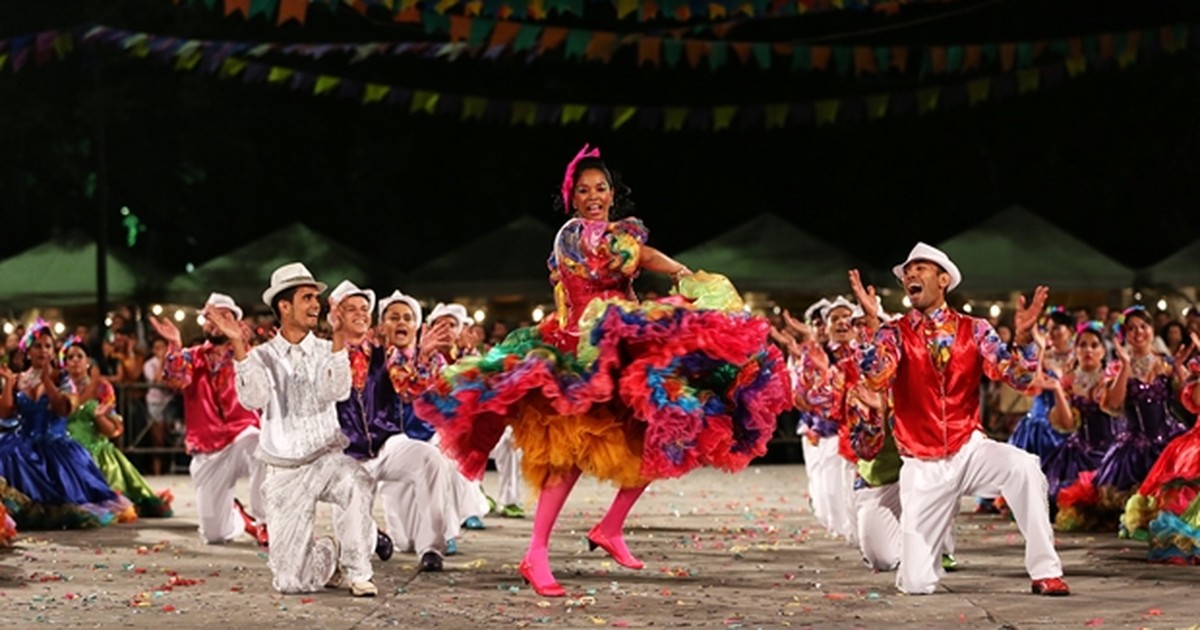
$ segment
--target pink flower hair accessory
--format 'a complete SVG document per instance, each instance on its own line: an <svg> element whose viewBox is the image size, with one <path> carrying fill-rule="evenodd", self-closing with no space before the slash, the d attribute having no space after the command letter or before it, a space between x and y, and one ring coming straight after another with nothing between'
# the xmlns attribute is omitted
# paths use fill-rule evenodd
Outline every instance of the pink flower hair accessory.
<svg viewBox="0 0 1200 630"><path fill-rule="evenodd" d="M566 169L561 189L564 205L564 210L568 215L571 211L571 198L574 185L574 177L578 163L583 160L589 158L599 158L601 154L598 148L593 148L586 144L583 147L569 163Z"/></svg>

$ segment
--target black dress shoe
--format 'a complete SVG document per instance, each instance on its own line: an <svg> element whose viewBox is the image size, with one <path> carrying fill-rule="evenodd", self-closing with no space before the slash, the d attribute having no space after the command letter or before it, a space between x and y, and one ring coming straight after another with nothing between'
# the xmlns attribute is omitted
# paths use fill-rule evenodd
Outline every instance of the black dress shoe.
<svg viewBox="0 0 1200 630"><path fill-rule="evenodd" d="M441 556L431 550L422 555L420 562L420 570L423 572L437 572L443 570L443 560Z"/></svg>
<svg viewBox="0 0 1200 630"><path fill-rule="evenodd" d="M386 561L390 559L394 552L394 547L392 539L388 535L382 531L377 531L377 540L375 548L375 553L381 561Z"/></svg>

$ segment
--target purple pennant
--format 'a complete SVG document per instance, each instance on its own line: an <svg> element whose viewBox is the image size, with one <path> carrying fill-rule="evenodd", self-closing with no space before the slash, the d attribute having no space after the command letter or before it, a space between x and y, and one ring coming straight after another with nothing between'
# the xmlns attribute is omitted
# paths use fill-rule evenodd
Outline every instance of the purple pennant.
<svg viewBox="0 0 1200 630"><path fill-rule="evenodd" d="M916 110L916 95L914 91L910 90L897 92L892 94L889 100L888 107L888 114L896 116L912 116Z"/></svg>
<svg viewBox="0 0 1200 630"><path fill-rule="evenodd" d="M541 103L536 106L535 115L535 124L550 126L560 124L562 108L561 104L551 103Z"/></svg>
<svg viewBox="0 0 1200 630"><path fill-rule="evenodd" d="M261 83L265 81L269 72L270 65L258 62L248 62L243 73L243 82L248 84L253 83Z"/></svg>
<svg viewBox="0 0 1200 630"><path fill-rule="evenodd" d="M1041 75L1041 87L1046 88L1055 87L1062 84L1066 74L1065 63L1059 62L1043 67Z"/></svg>
<svg viewBox="0 0 1200 630"><path fill-rule="evenodd" d="M25 65L28 60L32 38L31 36L20 36L12 39L11 51L12 67L14 71L18 71Z"/></svg>
<svg viewBox="0 0 1200 630"><path fill-rule="evenodd" d="M808 126L813 125L814 119L814 110L812 102L808 101L794 103L785 126L791 127Z"/></svg>
<svg viewBox="0 0 1200 630"><path fill-rule="evenodd" d="M489 99L485 108L483 119L489 123L508 124L511 114L511 102L502 100L493 99Z"/></svg>
<svg viewBox="0 0 1200 630"><path fill-rule="evenodd" d="M441 94L435 108L436 113L449 116L459 116L462 111L463 98L459 95L453 94Z"/></svg>
<svg viewBox="0 0 1200 630"><path fill-rule="evenodd" d="M968 101L966 87L965 83L954 83L943 86L939 100L941 106L947 108L956 108L965 105Z"/></svg>
<svg viewBox="0 0 1200 630"><path fill-rule="evenodd" d="M323 44L321 45L316 45L311 47L310 53L313 58L319 60L323 56L329 53L333 48L333 46L328 44Z"/></svg>
<svg viewBox="0 0 1200 630"><path fill-rule="evenodd" d="M765 116L765 111L762 105L748 105L744 107L740 107L736 115L739 128L744 129L754 129L763 127Z"/></svg>
<svg viewBox="0 0 1200 630"><path fill-rule="evenodd" d="M54 42L58 35L58 31L44 31L36 34L35 45L35 51L34 55L35 65L42 65L50 61L53 57L53 50Z"/></svg>
<svg viewBox="0 0 1200 630"><path fill-rule="evenodd" d="M992 100L1001 100L1011 98L1016 92L1016 78L1014 74L1009 73L1005 74L997 75L993 80L989 95Z"/></svg>
<svg viewBox="0 0 1200 630"><path fill-rule="evenodd" d="M492 60L498 60L503 54L508 46L505 45L496 45L487 47L482 56L483 59Z"/></svg>
<svg viewBox="0 0 1200 630"><path fill-rule="evenodd" d="M713 110L711 106L693 107L688 114L686 122L686 128L690 130L696 130L700 131L713 129Z"/></svg>
<svg viewBox="0 0 1200 630"><path fill-rule="evenodd" d="M181 40L175 37L157 37L151 36L149 44L149 50L153 53L161 53L166 52L172 55L182 45Z"/></svg>
<svg viewBox="0 0 1200 630"><path fill-rule="evenodd" d="M864 99L860 97L851 97L847 99L843 99L840 105L836 122L857 123L862 122L866 116L866 103Z"/></svg>
<svg viewBox="0 0 1200 630"><path fill-rule="evenodd" d="M343 79L338 86L338 97L342 99L353 100L361 100L365 90L365 83L361 81L352 79Z"/></svg>
<svg viewBox="0 0 1200 630"><path fill-rule="evenodd" d="M638 108L636 116L639 128L651 130L661 128L662 108L654 106L647 106Z"/></svg>
<svg viewBox="0 0 1200 630"><path fill-rule="evenodd" d="M586 120L589 125L608 127L612 125L612 120L613 110L611 106L605 105L592 105L587 108Z"/></svg>
<svg viewBox="0 0 1200 630"><path fill-rule="evenodd" d="M403 88L392 88L389 92L386 98L385 103L390 106L407 107L411 102L413 94L412 90Z"/></svg>
<svg viewBox="0 0 1200 630"><path fill-rule="evenodd" d="M296 71L292 76L289 86L291 90L303 93L311 94L315 86L316 80L316 75L308 72Z"/></svg>

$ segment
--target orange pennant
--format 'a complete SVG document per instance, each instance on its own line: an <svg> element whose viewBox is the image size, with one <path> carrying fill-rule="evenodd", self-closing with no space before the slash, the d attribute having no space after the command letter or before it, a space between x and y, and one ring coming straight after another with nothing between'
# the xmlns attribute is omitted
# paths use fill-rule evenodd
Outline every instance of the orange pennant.
<svg viewBox="0 0 1200 630"><path fill-rule="evenodd" d="M694 68L698 67L710 50L710 44L705 40L685 40L685 51L689 64Z"/></svg>
<svg viewBox="0 0 1200 630"><path fill-rule="evenodd" d="M611 60L616 48L616 33L609 31L594 31L585 51L585 58L591 60L598 60L608 64Z"/></svg>
<svg viewBox="0 0 1200 630"><path fill-rule="evenodd" d="M1084 54L1083 49L1083 44L1081 38L1075 37L1067 40L1068 48L1068 58L1074 61L1077 61L1083 58Z"/></svg>
<svg viewBox="0 0 1200 630"><path fill-rule="evenodd" d="M929 50L932 71L935 74L942 74L946 71L947 65L947 49L944 47L934 47Z"/></svg>
<svg viewBox="0 0 1200 630"><path fill-rule="evenodd" d="M305 22L308 5L308 0L281 0L278 15L277 24L282 25L293 19L302 25Z"/></svg>
<svg viewBox="0 0 1200 630"><path fill-rule="evenodd" d="M405 8L394 15L394 21L398 23L408 23L410 24L422 22L422 12L415 6L411 7Z"/></svg>
<svg viewBox="0 0 1200 630"><path fill-rule="evenodd" d="M459 15L452 15L448 18L450 23L449 32L450 42L464 42L468 40L470 36L471 24L471 18Z"/></svg>
<svg viewBox="0 0 1200 630"><path fill-rule="evenodd" d="M748 64L751 58L752 50L750 43L746 42L731 42L730 46L742 64Z"/></svg>
<svg viewBox="0 0 1200 630"><path fill-rule="evenodd" d="M909 47L898 46L891 49L892 58L891 67L902 73L906 71L907 69L909 54Z"/></svg>
<svg viewBox="0 0 1200 630"><path fill-rule="evenodd" d="M1003 72L1010 72L1014 66L1016 54L1016 43L1002 43L1000 46L1000 56L1001 68Z"/></svg>
<svg viewBox="0 0 1200 630"><path fill-rule="evenodd" d="M969 45L964 48L964 54L962 64L962 70L965 72L979 69L982 59L982 47L978 45Z"/></svg>
<svg viewBox="0 0 1200 630"><path fill-rule="evenodd" d="M542 54L563 45L568 35L568 29L563 27L551 27L547 26L543 31L539 47L539 53Z"/></svg>
<svg viewBox="0 0 1200 630"><path fill-rule="evenodd" d="M251 0L225 0L225 16L229 16L240 11L243 17L248 17Z"/></svg>
<svg viewBox="0 0 1200 630"><path fill-rule="evenodd" d="M638 65L639 67L647 63L659 68L661 64L661 38L655 37L644 37L639 40L638 51Z"/></svg>
<svg viewBox="0 0 1200 630"><path fill-rule="evenodd" d="M490 47L507 46L514 42L517 35L521 27L521 23L503 20L499 21L495 24L490 42Z"/></svg>
<svg viewBox="0 0 1200 630"><path fill-rule="evenodd" d="M865 46L856 46L853 51L854 59L855 75L870 74L874 75L878 73L878 68L876 59L872 48Z"/></svg>
<svg viewBox="0 0 1200 630"><path fill-rule="evenodd" d="M811 50L812 68L823 71L828 69L829 62L831 57L832 49L827 46L814 46Z"/></svg>
<svg viewBox="0 0 1200 630"><path fill-rule="evenodd" d="M1099 36L1099 46L1098 51L1101 59L1111 59L1115 54L1115 36L1111 34L1104 34Z"/></svg>

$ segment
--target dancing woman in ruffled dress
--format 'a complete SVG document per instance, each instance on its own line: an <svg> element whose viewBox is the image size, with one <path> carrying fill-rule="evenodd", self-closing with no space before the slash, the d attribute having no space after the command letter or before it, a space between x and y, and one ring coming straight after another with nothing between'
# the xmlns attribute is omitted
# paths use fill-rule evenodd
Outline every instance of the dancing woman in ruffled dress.
<svg viewBox="0 0 1200 630"><path fill-rule="evenodd" d="M113 386L91 365L85 348L78 336L66 339L60 352L68 377L65 384L71 393L73 410L68 419L67 430L70 436L86 448L101 471L111 488L121 493L133 502L139 517L170 517L173 513L170 504L173 497L169 489L156 494L138 470L110 440L123 432L123 419L114 412L116 397Z"/></svg>
<svg viewBox="0 0 1200 630"><path fill-rule="evenodd" d="M14 488L26 494L31 501L30 509L23 509L14 516L18 525L25 529L54 529L66 527L89 527L106 524L115 519L124 521L137 519L132 504L112 490L87 451L66 433L67 417L71 410L71 401L59 385L59 374L54 365L54 339L49 327L42 321L31 326L22 344L22 350L28 353L29 369L18 375L0 373L6 383L0 395L0 418L9 419L16 429L0 436L0 474Z"/></svg>
<svg viewBox="0 0 1200 630"><path fill-rule="evenodd" d="M624 201L625 192L593 149L584 148L568 166L562 189L563 204L575 213L558 231L549 263L557 310L535 327L516 330L483 357L468 357L447 368L417 403L418 415L438 427L444 449L453 456L468 479L481 478L490 452L507 427L512 425L514 442L524 451L523 472L530 485L540 491L530 546L518 569L541 596L565 596L549 568L548 543L553 525L581 471L620 487L606 515L587 535L590 548L601 547L621 565L638 570L643 565L624 544L623 529L627 514L651 480L678 476L703 465L736 472L764 453L778 414L788 406L788 378L780 352L767 342L769 322L745 312L740 297L724 277L692 272L646 243L647 231L638 218L611 219L610 210ZM678 283L678 294L661 300L638 302L631 283L641 269L668 274Z"/></svg>
<svg viewBox="0 0 1200 630"><path fill-rule="evenodd" d="M1044 389L1036 393L1030 410L1018 423L1008 441L1012 445L1038 456L1044 467L1046 460L1061 447L1067 436L1051 427L1050 415L1055 403L1055 391ZM1071 355L1072 319L1061 307L1056 307L1048 314L1050 347L1045 350L1042 357L1042 367L1044 372L1062 375Z"/></svg>

